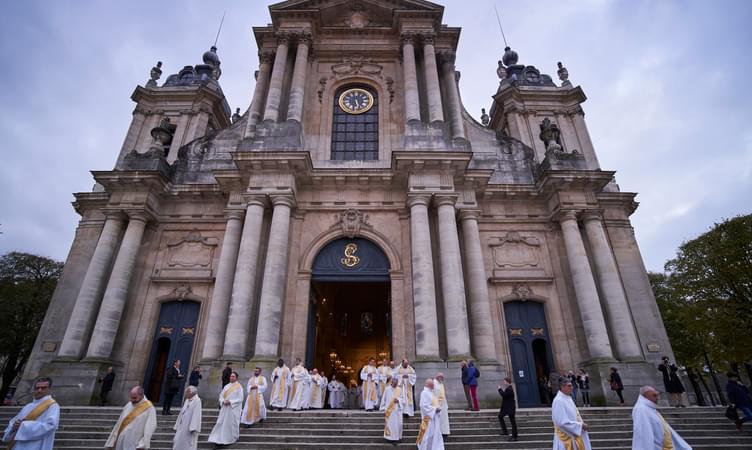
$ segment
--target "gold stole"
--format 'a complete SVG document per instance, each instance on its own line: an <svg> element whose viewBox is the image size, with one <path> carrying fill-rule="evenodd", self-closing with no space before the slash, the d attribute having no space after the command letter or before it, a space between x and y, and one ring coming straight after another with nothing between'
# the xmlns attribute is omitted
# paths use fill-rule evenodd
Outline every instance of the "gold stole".
<svg viewBox="0 0 752 450"><path fill-rule="evenodd" d="M430 416L425 416L422 420L416 442L417 446L420 444L428 428L430 421ZM432 405L436 408L439 406L438 402L438 398L434 395L432 395Z"/></svg>
<svg viewBox="0 0 752 450"><path fill-rule="evenodd" d="M410 386L409 380L410 379L406 380L400 377L405 374L409 375L411 372L411 368L405 369L400 365L399 372L400 379L399 383L404 386L407 392L407 400L408 398L407 405L412 406L414 402L413 399L413 395L412 390Z"/></svg>
<svg viewBox="0 0 752 450"><path fill-rule="evenodd" d="M311 401L318 401L318 397L320 393L320 389L318 385L318 381L321 379L319 375L317 375L318 379L317 379L312 376L311 379L311 387L313 394Z"/></svg>
<svg viewBox="0 0 752 450"><path fill-rule="evenodd" d="M390 436L391 434L388 425L388 421L395 407L395 400L399 398L401 394L401 388L397 386L394 390L392 397L389 401L389 404L385 412L385 421L384 436Z"/></svg>
<svg viewBox="0 0 752 450"><path fill-rule="evenodd" d="M247 405L246 421L251 421L251 420L259 417L260 413L260 405L259 396L261 395L256 388L253 409L251 409L251 405ZM262 385L264 384L264 380L261 376L253 378L256 378L256 386ZM252 390L249 390L248 399L248 403L252 402L251 401Z"/></svg>
<svg viewBox="0 0 752 450"><path fill-rule="evenodd" d="M377 369L379 374L379 382L380 390L382 394L382 396L385 391L386 387L386 381L381 381L382 375L384 379L388 377L384 376L389 369L387 366L382 366Z"/></svg>
<svg viewBox="0 0 752 450"><path fill-rule="evenodd" d="M571 436L567 433L561 430L555 425L555 432L558 436L560 440L567 450L584 450L585 446L583 438L580 436ZM575 408L576 413L578 421L583 421L576 407Z"/></svg>
<svg viewBox="0 0 752 450"><path fill-rule="evenodd" d="M224 399L227 400L232 393L238 389L242 386L237 382L236 381L233 385L222 394Z"/></svg>
<svg viewBox="0 0 752 450"><path fill-rule="evenodd" d="M445 392L443 383L436 383L437 386L438 384L439 389L439 393L436 397L438 398L439 405L443 405L445 400Z"/></svg>
<svg viewBox="0 0 752 450"><path fill-rule="evenodd" d="M51 405L57 403L53 398L49 398L35 407L21 420L26 421L24 420L34 421L46 411ZM15 432L14 436L8 444L8 450L12 450L15 445Z"/></svg>
<svg viewBox="0 0 752 450"><path fill-rule="evenodd" d="M376 382L373 378L373 375L370 370L365 371L372 376L370 383L367 378L364 381L364 400L370 397L370 400L374 402L377 400L376 395ZM379 370L376 370L377 375ZM365 367L371 367L370 365Z"/></svg>
<svg viewBox="0 0 752 450"><path fill-rule="evenodd" d="M663 445L662 450L674 450L673 442L669 425L658 411L656 409L656 414L660 419L662 423L664 433L663 438Z"/></svg>
<svg viewBox="0 0 752 450"><path fill-rule="evenodd" d="M125 428L134 420L145 411L152 407L152 403L148 400L144 400L133 408L130 412L124 419L121 423L115 438L115 443L117 443L120 435Z"/></svg>
<svg viewBox="0 0 752 450"><path fill-rule="evenodd" d="M279 386L277 398L278 402L283 400L284 389L286 388L286 382L287 376L285 372L288 369L284 368L281 368L283 369L279 371L283 374L280 378L278 375L276 382L281 383Z"/></svg>

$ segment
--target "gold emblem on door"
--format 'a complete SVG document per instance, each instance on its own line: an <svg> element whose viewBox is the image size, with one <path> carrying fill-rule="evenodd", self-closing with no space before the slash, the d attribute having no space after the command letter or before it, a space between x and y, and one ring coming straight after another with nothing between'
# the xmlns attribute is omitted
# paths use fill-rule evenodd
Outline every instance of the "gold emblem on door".
<svg viewBox="0 0 752 450"><path fill-rule="evenodd" d="M354 254L358 248L355 243L347 243L344 248L344 253L345 257L341 259L341 263L348 268L352 268L360 263L360 258Z"/></svg>

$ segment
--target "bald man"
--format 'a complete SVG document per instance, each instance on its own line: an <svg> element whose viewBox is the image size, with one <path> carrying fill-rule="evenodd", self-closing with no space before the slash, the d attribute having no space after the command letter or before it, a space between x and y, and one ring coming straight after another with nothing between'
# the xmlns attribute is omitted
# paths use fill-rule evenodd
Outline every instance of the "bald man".
<svg viewBox="0 0 752 450"><path fill-rule="evenodd" d="M632 446L633 450L662 450L668 448L676 450L693 450L690 446L672 429L657 410L656 405L661 394L652 386L643 386L640 390L640 395L632 411L633 427L633 433Z"/></svg>
<svg viewBox="0 0 752 450"><path fill-rule="evenodd" d="M130 450L135 449L140 450L149 448L151 438L157 426L156 412L151 402L145 397L143 387L139 386L135 386L130 390L129 395L130 401L124 406L120 416L105 444L105 449L124 450Z"/></svg>
<svg viewBox="0 0 752 450"><path fill-rule="evenodd" d="M420 397L420 402L421 422L418 436L416 442L419 450L443 450L444 447L440 424L440 415L442 411L440 407L438 399L434 394L434 380L430 378L425 381L424 388Z"/></svg>

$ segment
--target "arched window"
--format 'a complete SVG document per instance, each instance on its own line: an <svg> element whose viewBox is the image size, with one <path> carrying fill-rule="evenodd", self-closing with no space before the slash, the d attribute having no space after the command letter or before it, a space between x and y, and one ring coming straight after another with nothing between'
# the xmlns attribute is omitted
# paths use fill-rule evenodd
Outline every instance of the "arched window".
<svg viewBox="0 0 752 450"><path fill-rule="evenodd" d="M333 160L378 160L378 126L378 96L374 89L364 85L348 85L337 90L334 97L332 137L331 147Z"/></svg>

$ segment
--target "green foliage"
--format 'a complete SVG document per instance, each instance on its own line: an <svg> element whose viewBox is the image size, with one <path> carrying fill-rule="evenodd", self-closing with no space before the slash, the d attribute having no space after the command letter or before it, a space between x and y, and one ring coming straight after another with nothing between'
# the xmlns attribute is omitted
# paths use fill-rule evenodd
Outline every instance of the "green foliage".
<svg viewBox="0 0 752 450"><path fill-rule="evenodd" d="M749 337L749 332L752 327L752 215L734 217L714 225L709 231L681 245L675 258L668 261L665 266L666 274L649 273L649 278L669 336L678 361L687 366L702 367L705 363L706 353L711 365L727 366L732 362L752 361L752 341Z"/></svg>
<svg viewBox="0 0 752 450"><path fill-rule="evenodd" d="M41 325L56 285L62 271L63 264L48 258L17 252L12 252L0 257L0 365L2 376L2 386L0 386L0 398L4 398L10 385L22 369L28 358Z"/></svg>

